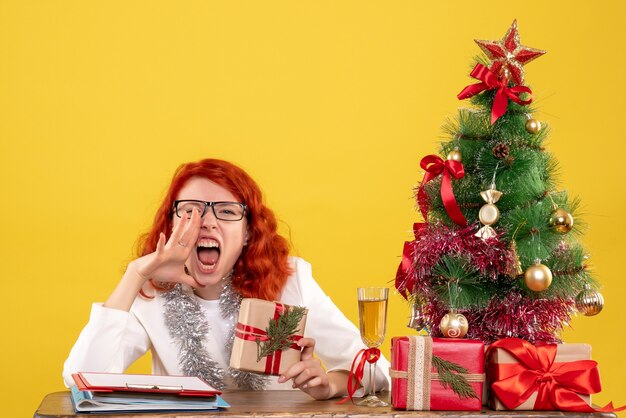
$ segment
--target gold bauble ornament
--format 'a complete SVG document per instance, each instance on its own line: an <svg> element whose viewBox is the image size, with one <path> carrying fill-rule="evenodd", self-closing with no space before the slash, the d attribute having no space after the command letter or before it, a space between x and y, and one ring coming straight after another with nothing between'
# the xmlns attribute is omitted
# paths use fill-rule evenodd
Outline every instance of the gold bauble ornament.
<svg viewBox="0 0 626 418"><path fill-rule="evenodd" d="M525 125L525 129L530 133L533 134L537 134L541 129L541 122L535 119L531 118L529 119L528 119Z"/></svg>
<svg viewBox="0 0 626 418"><path fill-rule="evenodd" d="M592 316L596 315L602 311L604 304L604 300L602 295L599 291L591 289L589 285L586 284L584 290L579 293L576 297L575 302L576 307L579 312L586 316Z"/></svg>
<svg viewBox="0 0 626 418"><path fill-rule="evenodd" d="M444 315L439 324L440 330L444 337L451 338L463 338L467 334L469 325L467 320L465 316L455 311L452 311Z"/></svg>
<svg viewBox="0 0 626 418"><path fill-rule="evenodd" d="M574 223L574 219L572 215L568 212L561 208L556 208L552 213L549 220L549 224L560 234L564 234L570 231L573 227Z"/></svg>
<svg viewBox="0 0 626 418"><path fill-rule="evenodd" d="M447 160L451 160L459 162L462 162L462 155L457 146L451 151L449 152L447 156Z"/></svg>
<svg viewBox="0 0 626 418"><path fill-rule="evenodd" d="M540 292L546 290L551 284L553 276L549 268L537 261L535 264L527 268L524 274L524 281L527 287L531 290L536 292Z"/></svg>

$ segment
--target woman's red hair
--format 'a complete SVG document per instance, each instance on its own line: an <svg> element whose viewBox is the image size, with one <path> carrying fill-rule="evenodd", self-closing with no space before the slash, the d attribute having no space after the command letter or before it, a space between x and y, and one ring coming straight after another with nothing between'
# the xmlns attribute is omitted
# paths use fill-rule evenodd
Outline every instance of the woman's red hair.
<svg viewBox="0 0 626 418"><path fill-rule="evenodd" d="M273 212L264 205L261 191L257 184L245 171L231 163L215 159L206 159L180 165L175 173L165 198L155 216L151 230L139 238L137 245L137 255L141 256L154 252L161 232L169 238L172 230L172 212L173 202L181 189L190 178L197 177L205 178L225 188L247 206L246 214L248 225L248 241L234 267L232 284L243 296L268 300L277 300L290 273L288 262L289 245L286 239L277 233L277 223ZM153 286L160 290L168 290L161 284L152 282Z"/></svg>

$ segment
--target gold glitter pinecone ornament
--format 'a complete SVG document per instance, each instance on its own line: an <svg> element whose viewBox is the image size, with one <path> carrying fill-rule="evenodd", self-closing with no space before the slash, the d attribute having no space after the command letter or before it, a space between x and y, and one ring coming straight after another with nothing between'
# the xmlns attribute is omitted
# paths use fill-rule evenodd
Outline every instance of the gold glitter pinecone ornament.
<svg viewBox="0 0 626 418"><path fill-rule="evenodd" d="M509 266L507 273L508 276L512 278L516 278L524 273L524 271L522 268L517 249L517 245L515 240L513 240L510 245L510 249L513 260L512 261L512 265Z"/></svg>

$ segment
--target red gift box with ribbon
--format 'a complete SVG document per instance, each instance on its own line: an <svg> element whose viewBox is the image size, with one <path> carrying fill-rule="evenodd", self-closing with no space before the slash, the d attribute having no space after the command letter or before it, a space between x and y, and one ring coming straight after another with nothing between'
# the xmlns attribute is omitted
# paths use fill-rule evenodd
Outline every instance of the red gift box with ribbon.
<svg viewBox="0 0 626 418"><path fill-rule="evenodd" d="M288 339L290 343L288 347L282 350L278 350L259 358L259 346L268 343L270 339L267 332L271 321L278 321L280 317L288 309L293 308L288 305L259 299L244 298L240 306L238 321L235 327L235 336L230 361L230 366L237 369L269 375L280 375L294 364L300 361L301 348L295 343L303 337L306 320L306 310L299 322L296 331Z"/></svg>
<svg viewBox="0 0 626 418"><path fill-rule="evenodd" d="M610 412L622 410L626 407L614 408L612 403L598 409L591 407L590 394L601 392L601 385L597 363L591 360L591 347L586 344L558 344L534 345L524 340L516 338L508 338L494 342L487 351L487 373L490 390L489 406L497 410L557 410L579 412Z"/></svg>
<svg viewBox="0 0 626 418"><path fill-rule="evenodd" d="M391 399L394 409L411 410L442 410L477 411L482 409L482 395L484 376L483 372L484 360L484 344L479 340L436 338L417 336L392 338L391 357ZM466 369L464 373L455 373L457 378L462 378L470 388L474 396L456 393L451 386L445 382L443 371L438 365L442 362L451 363Z"/></svg>

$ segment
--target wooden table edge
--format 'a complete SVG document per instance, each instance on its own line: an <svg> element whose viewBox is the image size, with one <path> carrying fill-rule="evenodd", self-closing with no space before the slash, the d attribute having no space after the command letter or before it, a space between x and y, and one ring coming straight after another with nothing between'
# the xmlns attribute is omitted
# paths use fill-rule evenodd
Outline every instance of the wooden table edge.
<svg viewBox="0 0 626 418"><path fill-rule="evenodd" d="M437 417L454 416L469 418L486 418L490 417L507 418L567 417L572 418L584 417L595 418L617 418L615 413L595 413L552 411L496 411L486 408L480 411L409 411L395 410L390 407L372 408L359 407L348 402L338 406L338 399L317 401L298 391L224 392L224 399L234 404L232 408L217 412L160 412L96 413L76 413L73 408L69 391L60 391L47 394L34 414L34 418L74 418L79 417L102 418L113 418L117 416L127 418L167 417L171 418L216 417L241 418L253 416L259 418L287 418L291 417L304 418L359 418L364 417L387 418ZM277 408L285 408L285 411L277 411ZM241 402L247 399L252 401L248 403Z"/></svg>

